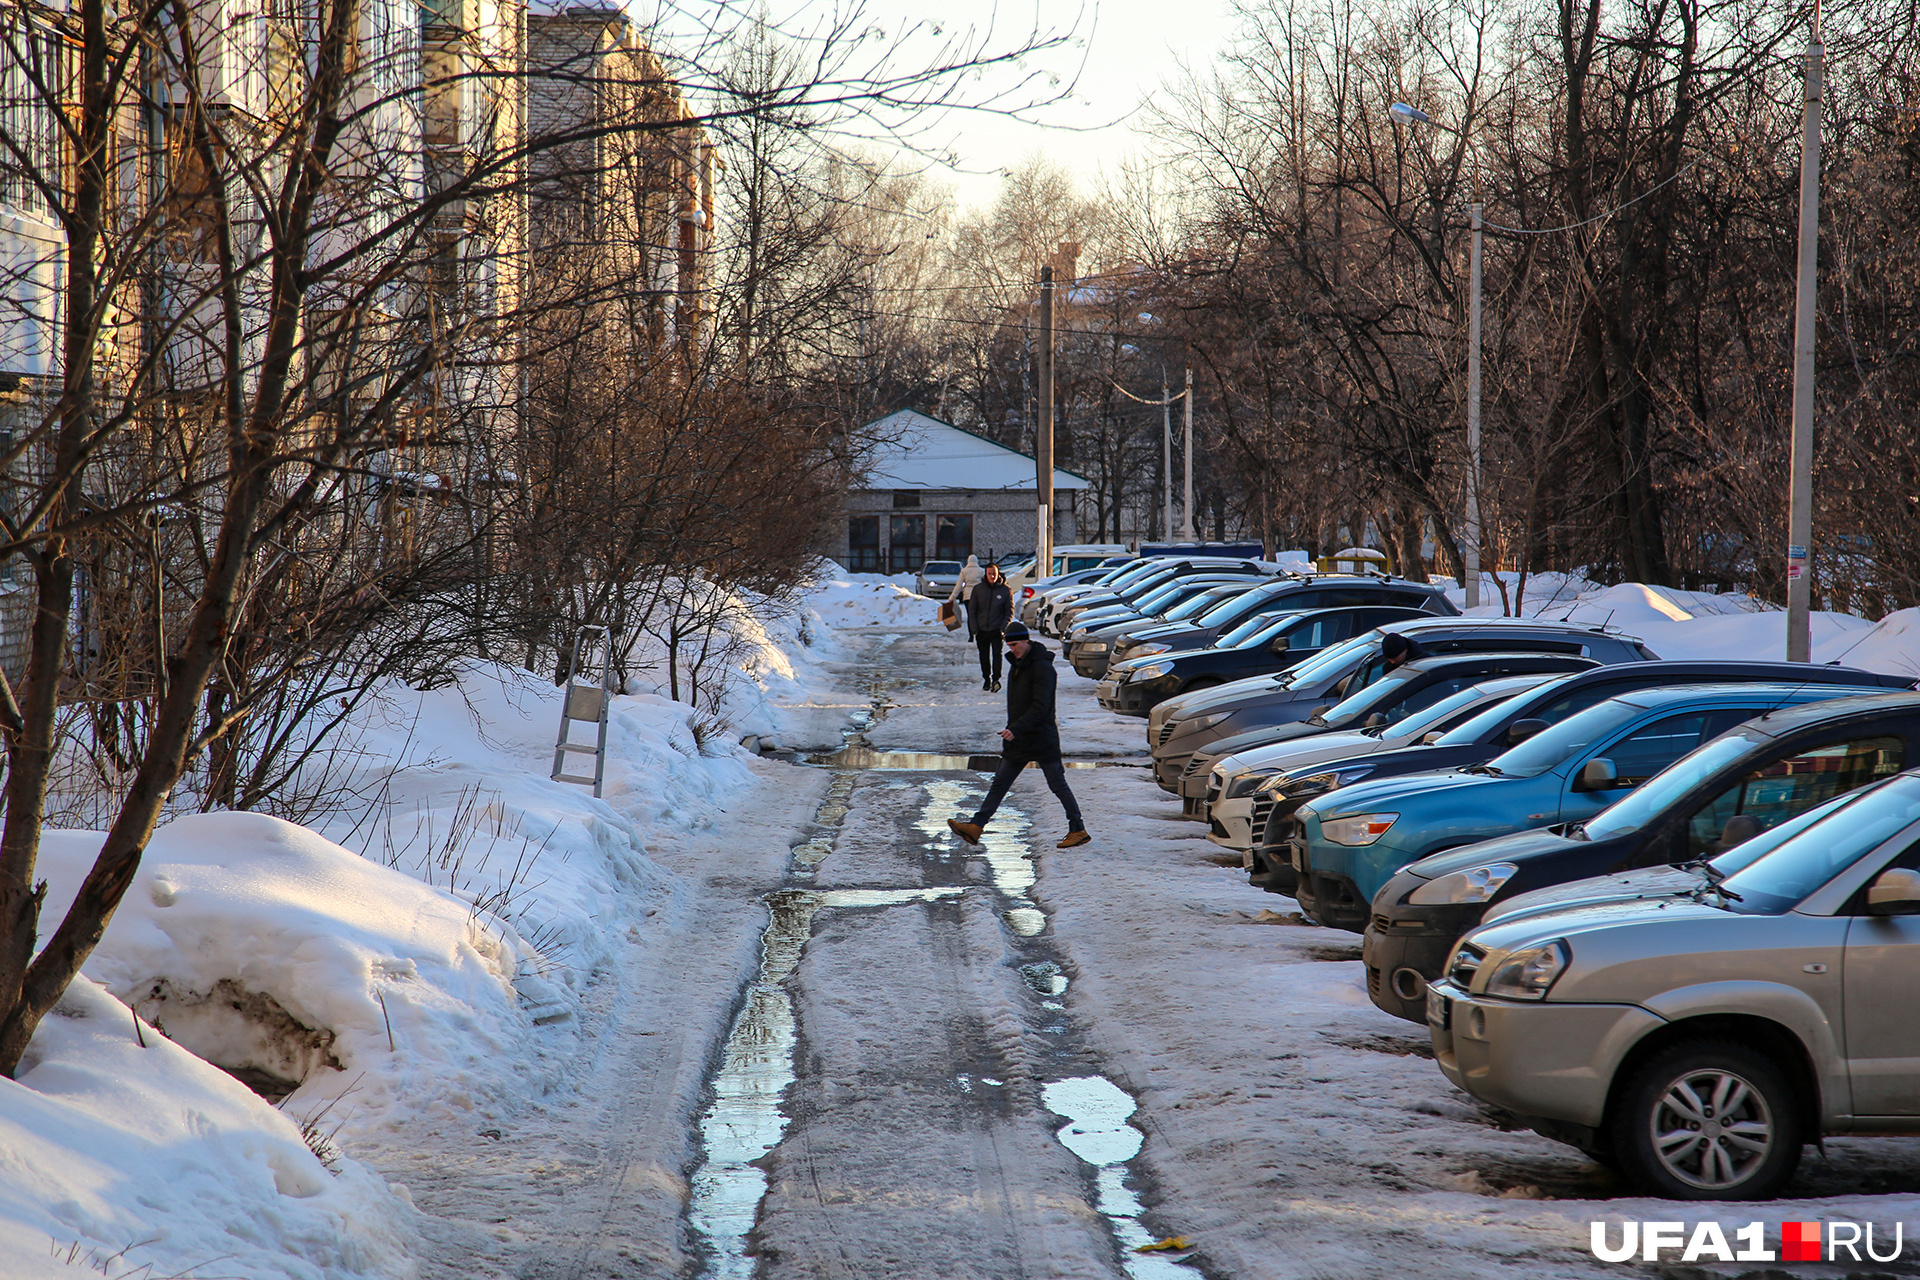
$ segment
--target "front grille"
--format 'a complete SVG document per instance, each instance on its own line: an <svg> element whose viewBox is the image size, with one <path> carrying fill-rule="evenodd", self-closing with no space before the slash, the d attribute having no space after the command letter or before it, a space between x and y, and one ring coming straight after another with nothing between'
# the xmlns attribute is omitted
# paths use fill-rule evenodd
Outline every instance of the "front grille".
<svg viewBox="0 0 1920 1280"><path fill-rule="evenodd" d="M1158 731L1157 741L1155 745L1164 745L1171 737L1175 728L1175 723L1172 718L1168 718L1161 725Z"/></svg>
<svg viewBox="0 0 1920 1280"><path fill-rule="evenodd" d="M1387 916L1377 914L1371 915L1371 924L1375 929L1383 931L1389 930L1393 925Z"/></svg>
<svg viewBox="0 0 1920 1280"><path fill-rule="evenodd" d="M1265 844L1266 828L1278 801L1270 799L1256 799L1251 818L1251 847L1260 848Z"/></svg>
<svg viewBox="0 0 1920 1280"><path fill-rule="evenodd" d="M1190 757L1183 771L1182 778L1192 778L1211 768L1211 762L1197 754Z"/></svg>
<svg viewBox="0 0 1920 1280"><path fill-rule="evenodd" d="M1471 943L1462 945L1455 955L1447 977L1463 990L1469 989L1471 983L1486 955L1485 949Z"/></svg>
<svg viewBox="0 0 1920 1280"><path fill-rule="evenodd" d="M1294 842L1299 837L1299 828L1297 820L1292 814L1273 814L1269 816L1262 843L1268 845L1286 845Z"/></svg>

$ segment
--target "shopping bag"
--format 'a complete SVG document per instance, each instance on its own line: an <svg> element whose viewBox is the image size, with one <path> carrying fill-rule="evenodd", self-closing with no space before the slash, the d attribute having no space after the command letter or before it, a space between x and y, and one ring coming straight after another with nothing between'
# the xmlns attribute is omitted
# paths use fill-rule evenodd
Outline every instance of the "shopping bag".
<svg viewBox="0 0 1920 1280"><path fill-rule="evenodd" d="M949 631L956 630L962 624L957 607L951 600L940 603L938 613L939 619Z"/></svg>

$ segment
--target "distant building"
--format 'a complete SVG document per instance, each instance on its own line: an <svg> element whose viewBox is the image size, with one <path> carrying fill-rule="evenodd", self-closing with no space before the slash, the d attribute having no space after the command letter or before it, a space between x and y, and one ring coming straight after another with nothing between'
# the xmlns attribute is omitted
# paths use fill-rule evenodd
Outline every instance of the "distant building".
<svg viewBox="0 0 1920 1280"><path fill-rule="evenodd" d="M849 490L844 539L827 553L854 572L912 573L927 559L963 560L970 554L986 559L1033 551L1036 539L1036 462L1032 457L917 411L903 410L866 426L865 436L884 441L864 475L864 487ZM1054 541L1067 544L1077 539L1076 498L1090 484L1084 477L1055 469Z"/></svg>

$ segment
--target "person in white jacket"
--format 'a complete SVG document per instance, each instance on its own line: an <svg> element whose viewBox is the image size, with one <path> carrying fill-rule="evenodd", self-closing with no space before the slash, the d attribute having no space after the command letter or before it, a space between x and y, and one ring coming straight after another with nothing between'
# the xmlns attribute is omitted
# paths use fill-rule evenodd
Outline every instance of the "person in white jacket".
<svg viewBox="0 0 1920 1280"><path fill-rule="evenodd" d="M984 571L979 563L976 555L969 555L959 574L955 585L948 598L949 603L957 603L962 610L966 623L969 641L973 640L974 634L971 600L972 589L984 578Z"/></svg>

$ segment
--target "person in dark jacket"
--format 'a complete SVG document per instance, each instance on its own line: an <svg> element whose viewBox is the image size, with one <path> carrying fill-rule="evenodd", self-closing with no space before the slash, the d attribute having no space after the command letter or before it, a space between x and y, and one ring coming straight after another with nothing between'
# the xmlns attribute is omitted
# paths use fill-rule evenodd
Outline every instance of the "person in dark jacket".
<svg viewBox="0 0 1920 1280"><path fill-rule="evenodd" d="M983 678L982 691L997 691L1001 688L1003 631L1012 620L1012 601L1010 589L1003 579L998 565L991 563L985 567L982 581L974 586L968 600L968 610Z"/></svg>
<svg viewBox="0 0 1920 1280"><path fill-rule="evenodd" d="M1001 764L979 809L968 822L949 819L948 827L969 844L979 844L984 826L991 820L1018 774L1029 763L1038 763L1053 794L1060 800L1068 821L1068 832L1057 847L1070 848L1090 842L1079 808L1065 778L1055 706L1057 679L1051 650L1032 641L1025 625L1010 621L1003 630L1012 659L1007 679L1008 711L1007 725L998 733L1003 742Z"/></svg>

